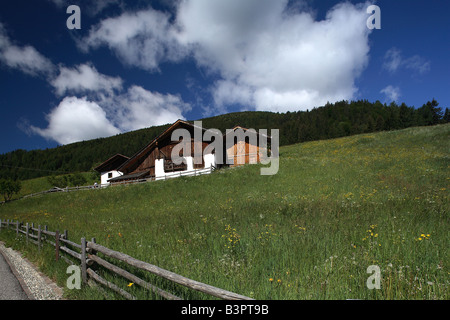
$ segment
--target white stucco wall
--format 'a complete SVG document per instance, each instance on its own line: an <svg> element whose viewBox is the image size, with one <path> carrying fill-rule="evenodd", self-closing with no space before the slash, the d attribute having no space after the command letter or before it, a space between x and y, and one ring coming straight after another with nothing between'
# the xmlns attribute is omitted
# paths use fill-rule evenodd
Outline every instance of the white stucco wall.
<svg viewBox="0 0 450 320"><path fill-rule="evenodd" d="M204 168L209 168L216 165L215 159L215 155L213 154L208 154L204 155L204 164L205 164Z"/></svg>
<svg viewBox="0 0 450 320"><path fill-rule="evenodd" d="M164 159L156 159L155 162L155 178L157 178L161 177L165 175L164 168Z"/></svg>
<svg viewBox="0 0 450 320"><path fill-rule="evenodd" d="M116 177L124 175L119 171L109 171L107 172L102 172L101 175L101 185L107 185L109 184L108 180ZM110 173L112 173L112 176L110 177L108 177L109 172Z"/></svg>
<svg viewBox="0 0 450 320"><path fill-rule="evenodd" d="M194 172L194 161L193 157L185 157L186 164L188 169L182 171L168 172L164 172L164 159L155 159L155 180L165 179L167 178L178 177L184 173L190 173ZM215 165L215 157L212 153L204 156L205 168L203 169L197 169L196 173L209 173L210 171L204 169L208 169ZM206 170L203 172L201 170Z"/></svg>
<svg viewBox="0 0 450 320"><path fill-rule="evenodd" d="M193 157L184 157L184 158L186 161L187 167L187 171L190 171L194 170Z"/></svg>

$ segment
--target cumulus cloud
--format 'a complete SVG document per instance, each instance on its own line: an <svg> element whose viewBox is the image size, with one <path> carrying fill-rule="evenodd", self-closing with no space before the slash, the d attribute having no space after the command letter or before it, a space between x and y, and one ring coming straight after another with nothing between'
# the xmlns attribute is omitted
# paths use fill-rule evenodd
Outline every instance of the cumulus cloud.
<svg viewBox="0 0 450 320"><path fill-rule="evenodd" d="M169 15L159 11L151 9L135 12L126 12L117 17L105 19L95 26L91 28L87 37L78 42L79 48L85 51L104 45L108 46L119 58L124 64L128 65L137 66L146 70L154 71L158 70L159 63L163 61L177 61L185 56L185 49L179 45L175 38L174 30L169 23Z"/></svg>
<svg viewBox="0 0 450 320"><path fill-rule="evenodd" d="M133 65L151 71L158 71L159 64L169 61L174 62L193 57L198 65L219 77L209 88L217 109L233 103L262 110L282 111L304 109L320 105L330 101L353 98L357 91L355 81L367 65L369 52L368 37L371 31L366 27L367 14L366 10L367 4L353 5L347 2L339 4L329 10L324 20L317 21L313 14L303 5L292 8L287 0L278 1L266 0L231 0L225 1L190 0L178 2L174 17L152 9L131 13L124 13L117 17L107 19L92 28L80 46L87 50L107 45L126 64Z"/></svg>
<svg viewBox="0 0 450 320"><path fill-rule="evenodd" d="M47 115L47 119L49 123L47 128L43 129L34 126L30 126L31 131L48 139L54 140L61 144L66 144L78 141L109 136L120 133L120 130L112 125L108 119L105 112L97 103L89 101L85 98L67 97L62 100L60 104Z"/></svg>
<svg viewBox="0 0 450 320"><path fill-rule="evenodd" d="M357 90L353 83L367 65L369 52L368 39L369 31L365 24L367 17L364 6L355 6L348 3L339 4L330 10L323 21L316 21L311 13L297 10L286 12L288 1L266 1L254 0L245 2L236 0L219 3L199 0L182 2L179 9L177 20L181 30L179 38L182 42L193 45L195 58L200 64L218 71L223 79L215 83L214 92L215 103L219 105L239 102L245 105L252 105L258 110L282 111L304 109L323 104L330 101L352 98Z"/></svg>
<svg viewBox="0 0 450 320"><path fill-rule="evenodd" d="M126 93L118 96L115 99L117 108L111 110L121 130L126 131L134 130L160 124L170 123L180 119L184 119L183 112L190 110L190 105L186 103L178 96L149 91L139 86L134 85L130 87Z"/></svg>
<svg viewBox="0 0 450 320"><path fill-rule="evenodd" d="M56 108L47 115L48 127L43 129L25 123L30 128L24 131L30 132L55 141L61 144L65 144L78 141L110 136L116 134L162 124L171 123L179 119L184 119L183 112L190 110L190 105L186 103L178 96L149 91L139 86L133 85L124 92L112 92L110 96L96 93L90 101L86 96L80 98L73 96L65 97ZM90 92L88 88L81 86L75 88L81 92ZM102 90L101 86L98 90Z"/></svg>
<svg viewBox="0 0 450 320"><path fill-rule="evenodd" d="M52 62L41 54L32 46L19 46L13 43L7 34L6 30L2 23L0 23L0 61L10 68L17 69L27 74L34 76L42 76L47 77L52 75L55 69L55 67Z"/></svg>
<svg viewBox="0 0 450 320"><path fill-rule="evenodd" d="M401 50L394 47L387 51L384 57L383 68L393 74L399 70L404 69L408 70L420 75L424 74L430 71L431 66L431 62L418 55L414 55L410 57L403 57Z"/></svg>
<svg viewBox="0 0 450 320"><path fill-rule="evenodd" d="M99 73L93 65L87 63L76 66L73 68L69 68L62 66L59 67L59 75L50 81L52 86L55 88L57 95L63 95L68 92L75 93L81 93L89 91L94 92L104 92L110 94L112 94L114 90L118 90L122 89L123 80L119 77L111 77Z"/></svg>
<svg viewBox="0 0 450 320"><path fill-rule="evenodd" d="M386 98L386 100L391 102L393 101L398 102L401 95L401 92L399 87L395 87L391 85L388 85L388 86L384 88L379 92L385 94Z"/></svg>
<svg viewBox="0 0 450 320"><path fill-rule="evenodd" d="M304 3L293 8L288 0L230 0L226 1L187 0L175 2L173 15L150 8L140 11L124 12L118 16L104 19L90 29L87 35L78 41L79 48L86 52L104 46L109 48L123 64L154 72L161 72L160 65L168 62L177 63L190 58L213 80L205 92L209 92L214 104L207 109L225 112L228 105L241 105L243 109L267 110L272 111L302 110L334 101L353 98L358 90L354 82L365 68L368 62L369 51L368 38L371 31L366 27L368 3L356 5L347 2L339 4L330 9L323 20L318 20ZM32 127L34 132L63 144L87 138L75 124L79 123L88 137L96 137L174 121L191 108L180 96L155 92L136 85L125 88L121 78L101 74L90 62L72 67L55 66L31 47L16 56L17 62L4 49L0 49L0 60L31 74L45 74L45 70L52 69L56 75L48 78L58 97L70 94L47 117L49 123L46 129ZM0 44L6 43L9 47L14 46L5 35L0 24ZM104 9L116 1L106 0L101 2ZM81 120L83 112L91 116L84 124ZM419 65L420 60L408 62L410 66ZM61 0L49 0L60 6ZM68 121L71 117L75 120L72 125ZM74 97L81 94L84 98Z"/></svg>

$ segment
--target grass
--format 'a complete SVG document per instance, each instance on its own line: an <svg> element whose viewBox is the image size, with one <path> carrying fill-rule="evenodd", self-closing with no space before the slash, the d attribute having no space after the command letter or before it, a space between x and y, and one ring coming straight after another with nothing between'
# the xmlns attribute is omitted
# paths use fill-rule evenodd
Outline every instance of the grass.
<svg viewBox="0 0 450 320"><path fill-rule="evenodd" d="M48 182L48 177L42 177L26 180L21 182L21 189L18 194L13 195L12 199L18 199L24 196L43 191L46 191L54 187L56 187ZM95 181L94 178L94 173L84 172L80 174L86 179L85 185L93 185ZM3 198L0 199L3 201Z"/></svg>
<svg viewBox="0 0 450 320"><path fill-rule="evenodd" d="M102 190L52 194L8 203L0 207L0 217L49 226L51 230L68 228L70 239L95 237L98 243L195 280L258 299L449 299L449 214L450 125L438 125L291 145L280 148L280 170L275 176L259 176L260 164L218 171L206 176L181 178L138 185L112 187ZM188 299L207 299L204 295L175 286L147 275L148 279ZM381 289L368 290L366 284L370 264L381 268ZM39 264L64 285L66 277L65 267L50 267L54 263L51 257ZM1 231L0 238L37 258L34 245L30 248L13 241L13 236ZM69 297L80 299L96 299L102 297L91 290L68 291ZM120 286L143 299L156 298L140 291L123 280L115 279Z"/></svg>

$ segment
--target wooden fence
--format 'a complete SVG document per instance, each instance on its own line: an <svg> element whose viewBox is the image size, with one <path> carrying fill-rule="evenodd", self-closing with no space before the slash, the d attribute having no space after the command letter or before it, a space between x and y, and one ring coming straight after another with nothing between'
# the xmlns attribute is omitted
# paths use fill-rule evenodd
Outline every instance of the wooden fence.
<svg viewBox="0 0 450 320"><path fill-rule="evenodd" d="M91 185L86 186L66 187L64 188L54 187L48 190L38 192L30 194L25 195L21 197L13 199L10 201L18 200L41 195L45 194L61 192L68 192L86 190L96 190L108 187L108 186L115 185L113 186L120 185L139 184L148 182L152 181L167 180L171 178L193 176L197 176L212 173L216 168L213 166L207 168L201 169L195 169L188 171L182 171L178 172L168 173L163 176L132 180L133 181L123 181L105 184ZM4 203L6 201L1 201L0 204Z"/></svg>
<svg viewBox="0 0 450 320"><path fill-rule="evenodd" d="M97 253L101 253L106 256L123 262L130 266L137 268L186 287L221 299L232 300L252 300L254 299L190 279L143 261L141 261L123 253L108 248L96 243L95 238L88 242L85 238L81 238L80 243L76 243L68 239L68 231L64 230L61 234L58 229L55 232L49 231L47 226L41 227L40 225L36 227L32 224L0 219L0 231L5 228L15 230L17 236L25 235L26 242L36 244L40 251L45 242L55 247L55 261L62 259L72 265L80 265L83 284L87 284L89 278L118 293L127 299L133 300L136 299L133 295L109 281L100 276L94 269L100 266L107 270L105 271L114 273L145 289L149 290L165 299L176 300L182 299L164 290L159 288L131 273L113 264L98 256ZM77 264L72 261L73 257L77 260Z"/></svg>

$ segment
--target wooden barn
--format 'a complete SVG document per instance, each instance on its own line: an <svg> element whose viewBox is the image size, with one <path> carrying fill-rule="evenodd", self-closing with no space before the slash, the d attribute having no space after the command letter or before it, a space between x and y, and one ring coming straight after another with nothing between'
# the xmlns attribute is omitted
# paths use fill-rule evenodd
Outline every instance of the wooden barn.
<svg viewBox="0 0 450 320"><path fill-rule="evenodd" d="M192 137L189 142L181 139L172 142L172 134L175 129L186 129L190 134L194 138L194 125L188 122L182 120L178 120L162 133L127 161L119 168L123 175L109 180L112 183L123 182L146 179L160 179L175 176L179 176L180 173L193 171L197 169L208 169L215 165L214 154L207 154L203 155L203 151L208 144L200 139L197 141ZM182 151L180 154L184 159L183 163L179 164L175 164L171 158L172 150L182 141L186 144L184 148L191 150L190 155L184 155ZM194 154L195 143L202 153Z"/></svg>
<svg viewBox="0 0 450 320"><path fill-rule="evenodd" d="M267 146L265 147L261 146L261 138L265 138L265 142L270 142L270 138L255 131L251 132L246 128L240 126L236 126L232 129L227 131L224 135L224 142L225 154L227 158L226 162L232 167L247 164L255 164L260 162L261 158L267 155ZM231 140L232 143L226 142Z"/></svg>
<svg viewBox="0 0 450 320"><path fill-rule="evenodd" d="M182 174L198 174L209 173L218 166L234 166L249 163L258 163L262 157L266 155L266 149L258 147L262 135L248 129L237 126L223 134L217 136L220 143L215 143L213 148L210 141L204 141L203 134L208 130L184 120L178 120L152 141L133 156L125 161L116 169L121 174L108 179L108 183L124 183L142 180L157 180L180 176ZM178 129L184 129L188 133L189 139L180 138L172 141L172 133ZM173 148L183 159L183 163L177 164L172 157ZM271 139L264 135L265 140Z"/></svg>

